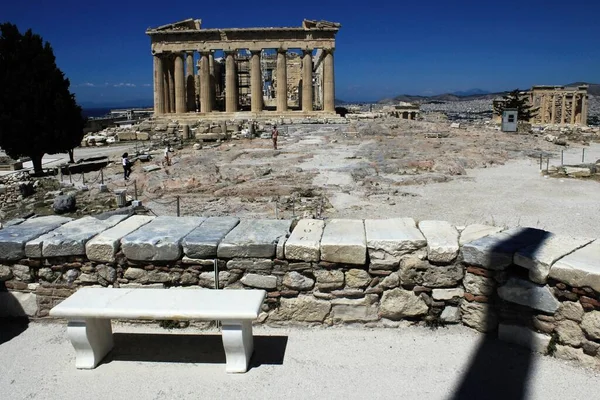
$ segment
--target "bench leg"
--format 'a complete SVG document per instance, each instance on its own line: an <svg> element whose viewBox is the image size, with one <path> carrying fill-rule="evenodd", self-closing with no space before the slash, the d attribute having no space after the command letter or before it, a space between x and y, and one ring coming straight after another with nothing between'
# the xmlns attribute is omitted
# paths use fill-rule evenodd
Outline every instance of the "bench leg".
<svg viewBox="0 0 600 400"><path fill-rule="evenodd" d="M226 356L226 372L231 373L244 373L247 371L249 362L253 351L253 345L252 324L250 320L244 321L222 321L222 336L224 348Z"/></svg>
<svg viewBox="0 0 600 400"><path fill-rule="evenodd" d="M81 369L92 369L96 367L104 357L113 347L113 339L110 319L101 319L92 318L83 320L73 320L68 322L67 333L76 353L76 368Z"/></svg>

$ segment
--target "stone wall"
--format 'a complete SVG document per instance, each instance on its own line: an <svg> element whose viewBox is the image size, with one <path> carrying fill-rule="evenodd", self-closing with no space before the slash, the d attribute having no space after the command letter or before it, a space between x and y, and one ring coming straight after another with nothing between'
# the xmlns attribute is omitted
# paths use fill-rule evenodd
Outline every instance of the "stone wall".
<svg viewBox="0 0 600 400"><path fill-rule="evenodd" d="M103 220L87 217L78 220L56 217L40 217L0 230L0 283L9 291L0 292L0 314L22 313L37 318L47 317L50 309L82 286L216 289L215 268L220 288L258 288L268 291L258 322L272 324L295 323L309 325L360 324L369 327L397 327L405 320L434 327L460 323L482 332L497 335L500 339L591 366L600 367L600 240L562 236L532 228L504 228L480 225L457 227L442 221L415 221L409 218L382 220L240 220L234 217L182 217L114 216Z"/></svg>
<svg viewBox="0 0 600 400"><path fill-rule="evenodd" d="M28 186L25 189L25 193L33 193L33 181L27 172L19 172L17 173L9 174L0 177L0 209L3 209L23 199L22 193L20 187L23 186Z"/></svg>

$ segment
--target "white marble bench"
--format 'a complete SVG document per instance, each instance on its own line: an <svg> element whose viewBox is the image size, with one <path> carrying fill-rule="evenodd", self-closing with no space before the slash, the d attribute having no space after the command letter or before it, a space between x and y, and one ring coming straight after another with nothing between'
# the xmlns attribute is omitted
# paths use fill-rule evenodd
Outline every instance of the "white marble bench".
<svg viewBox="0 0 600 400"><path fill-rule="evenodd" d="M247 371L249 361L253 351L252 321L257 317L266 294L264 290L150 289L82 288L50 311L50 316L68 319L67 333L76 352L76 369L94 369L113 346L111 319L206 320L219 320L222 324L222 336L226 359L226 372L242 373Z"/></svg>

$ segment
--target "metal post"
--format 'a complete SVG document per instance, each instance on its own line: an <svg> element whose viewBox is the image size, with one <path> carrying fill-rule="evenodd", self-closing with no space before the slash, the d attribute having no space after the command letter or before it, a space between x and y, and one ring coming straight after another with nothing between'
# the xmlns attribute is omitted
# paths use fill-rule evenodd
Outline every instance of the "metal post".
<svg viewBox="0 0 600 400"><path fill-rule="evenodd" d="M213 261L214 272L215 284L215 289L219 290L219 275L218 264L218 260L215 258Z"/></svg>
<svg viewBox="0 0 600 400"><path fill-rule="evenodd" d="M70 169L70 166L68 169L69 173L69 178L71 184L72 182L72 177Z"/></svg>
<svg viewBox="0 0 600 400"><path fill-rule="evenodd" d="M275 201L274 207L275 205L275 219L279 219L278 208L278 206L276 202Z"/></svg>
<svg viewBox="0 0 600 400"><path fill-rule="evenodd" d="M176 197L177 207L177 217L180 217L180 196L178 196Z"/></svg>
<svg viewBox="0 0 600 400"><path fill-rule="evenodd" d="M548 172L549 168L549 158L547 158L546 167L546 172Z"/></svg>
<svg viewBox="0 0 600 400"><path fill-rule="evenodd" d="M85 178L83 170L82 173L82 184L85 184Z"/></svg>
<svg viewBox="0 0 600 400"><path fill-rule="evenodd" d="M564 150L561 150L561 166L564 165Z"/></svg>
<svg viewBox="0 0 600 400"><path fill-rule="evenodd" d="M585 148L583 148L582 151L582 163L586 162L584 161L585 159Z"/></svg>
<svg viewBox="0 0 600 400"><path fill-rule="evenodd" d="M137 180L134 180L134 199L137 200L138 200L137 182Z"/></svg>
<svg viewBox="0 0 600 400"><path fill-rule="evenodd" d="M542 166L543 158L542 154L540 152L539 166L540 170L542 170Z"/></svg>
<svg viewBox="0 0 600 400"><path fill-rule="evenodd" d="M104 184L103 169L102 167L100 174L101 174L101 184Z"/></svg>
<svg viewBox="0 0 600 400"><path fill-rule="evenodd" d="M293 201L292 206L293 213L293 217L295 217L295 198L293 198L292 201Z"/></svg>
<svg viewBox="0 0 600 400"><path fill-rule="evenodd" d="M63 180L62 167L60 167L58 168L59 172L60 180L62 182Z"/></svg>

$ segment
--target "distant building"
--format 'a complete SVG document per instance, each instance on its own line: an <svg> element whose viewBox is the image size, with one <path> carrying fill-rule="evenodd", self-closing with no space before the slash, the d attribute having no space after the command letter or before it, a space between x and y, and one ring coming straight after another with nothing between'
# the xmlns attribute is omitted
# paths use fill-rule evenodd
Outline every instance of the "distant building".
<svg viewBox="0 0 600 400"><path fill-rule="evenodd" d="M382 110L390 116L397 117L397 118L414 120L418 118L420 114L420 106L418 105L406 102L401 102L392 106L384 106Z"/></svg>

